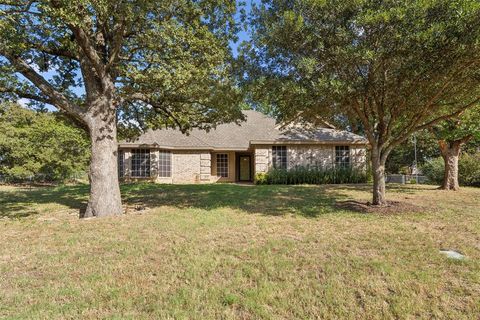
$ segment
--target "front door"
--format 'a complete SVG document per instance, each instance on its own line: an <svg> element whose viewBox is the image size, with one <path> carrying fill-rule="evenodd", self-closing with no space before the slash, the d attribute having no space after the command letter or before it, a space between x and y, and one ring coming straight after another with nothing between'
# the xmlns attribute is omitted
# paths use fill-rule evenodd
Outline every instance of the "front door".
<svg viewBox="0 0 480 320"><path fill-rule="evenodd" d="M251 181L251 166L250 168L251 162L251 157L247 155L248 156L239 156L239 181Z"/></svg>

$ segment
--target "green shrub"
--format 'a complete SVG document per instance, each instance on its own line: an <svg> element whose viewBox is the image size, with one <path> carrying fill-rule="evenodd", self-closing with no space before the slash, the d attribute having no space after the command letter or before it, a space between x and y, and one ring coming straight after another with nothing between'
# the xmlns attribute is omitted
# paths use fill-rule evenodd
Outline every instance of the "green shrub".
<svg viewBox="0 0 480 320"><path fill-rule="evenodd" d="M465 153L460 156L459 163L459 181L460 185L469 186L480 186L480 153L472 154ZM444 172L444 161L441 157L430 160L422 167L422 171L429 181L433 183L440 184L443 182Z"/></svg>
<svg viewBox="0 0 480 320"><path fill-rule="evenodd" d="M407 175L411 173L411 171L409 167L407 166L404 166L400 167L400 168L398 172L401 174L406 175Z"/></svg>
<svg viewBox="0 0 480 320"><path fill-rule="evenodd" d="M273 169L266 173L257 174L255 178L256 184L286 184L290 185L299 184L330 184L353 183L366 183L368 178L365 170L361 170L350 168L326 169L316 168L297 167L289 170L277 169Z"/></svg>
<svg viewBox="0 0 480 320"><path fill-rule="evenodd" d="M471 154L465 153L461 155L459 162L459 184L467 186L473 186L480 187L480 153Z"/></svg>
<svg viewBox="0 0 480 320"><path fill-rule="evenodd" d="M254 183L258 185L261 185L268 184L267 177L267 173L263 173L257 173L254 178Z"/></svg>
<svg viewBox="0 0 480 320"><path fill-rule="evenodd" d="M424 175L428 178L429 182L437 184L441 184L443 180L444 172L444 163L443 158L439 157L428 161L421 167L421 169Z"/></svg>

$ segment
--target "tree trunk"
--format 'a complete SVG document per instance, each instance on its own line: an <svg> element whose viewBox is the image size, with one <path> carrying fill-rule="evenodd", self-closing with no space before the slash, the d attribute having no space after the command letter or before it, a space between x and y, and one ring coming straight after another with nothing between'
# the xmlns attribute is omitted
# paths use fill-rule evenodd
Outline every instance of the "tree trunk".
<svg viewBox="0 0 480 320"><path fill-rule="evenodd" d="M444 160L445 166L443 183L442 184L441 189L446 190L459 190L458 173L458 162L460 153L461 145L460 141L447 142L442 139L439 143L442 157Z"/></svg>
<svg viewBox="0 0 480 320"><path fill-rule="evenodd" d="M90 198L85 213L80 217L99 217L115 215L119 215L123 213L118 175L117 144L117 134L115 108L111 105L96 109L102 111L93 112L87 121L89 128L91 140L91 158L89 175L90 185Z"/></svg>
<svg viewBox="0 0 480 320"><path fill-rule="evenodd" d="M381 206L386 205L385 186L385 161L379 156L378 152L372 151L371 162L372 162L373 180L373 197L372 204Z"/></svg>

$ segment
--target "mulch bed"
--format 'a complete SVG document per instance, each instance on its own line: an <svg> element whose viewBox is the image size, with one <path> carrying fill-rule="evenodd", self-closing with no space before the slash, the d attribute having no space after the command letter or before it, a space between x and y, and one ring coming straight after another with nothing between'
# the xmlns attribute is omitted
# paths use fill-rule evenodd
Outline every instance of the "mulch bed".
<svg viewBox="0 0 480 320"><path fill-rule="evenodd" d="M426 208L419 206L406 202L394 201L388 201L385 206L381 206L373 205L369 202L364 202L356 201L350 200L352 201L342 201L336 202L336 207L341 209L364 213L392 214L414 213L417 212L424 212Z"/></svg>

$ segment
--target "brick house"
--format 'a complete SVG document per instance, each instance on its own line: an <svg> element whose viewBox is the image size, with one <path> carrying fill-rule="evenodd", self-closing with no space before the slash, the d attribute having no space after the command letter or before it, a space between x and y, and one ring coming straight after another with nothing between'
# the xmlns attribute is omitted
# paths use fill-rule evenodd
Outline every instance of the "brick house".
<svg viewBox="0 0 480 320"><path fill-rule="evenodd" d="M277 125L274 119L255 111L245 111L246 121L238 125L234 123L220 125L214 130L207 132L200 130L193 130L188 136L175 129L149 130L134 141L120 141L119 146L119 173L121 178L125 180L149 179L161 183L199 183L252 181L256 173L266 172L272 168L288 169L300 166L331 168L350 166L357 168L365 168L367 140L363 137L349 132L326 128L311 129L298 126L283 128Z"/></svg>

